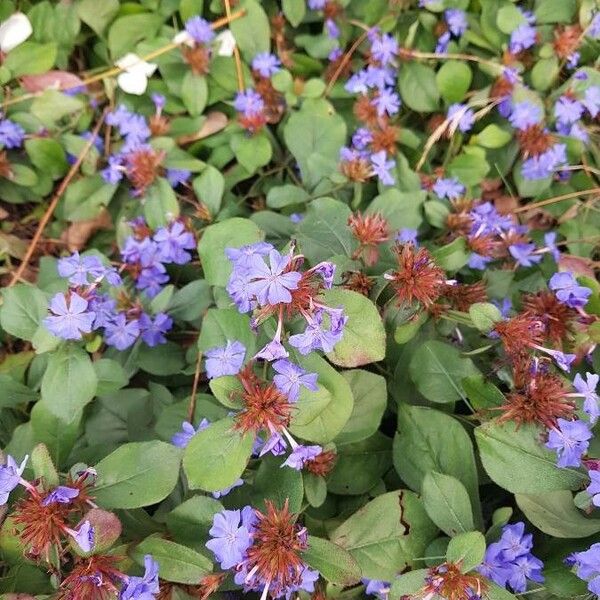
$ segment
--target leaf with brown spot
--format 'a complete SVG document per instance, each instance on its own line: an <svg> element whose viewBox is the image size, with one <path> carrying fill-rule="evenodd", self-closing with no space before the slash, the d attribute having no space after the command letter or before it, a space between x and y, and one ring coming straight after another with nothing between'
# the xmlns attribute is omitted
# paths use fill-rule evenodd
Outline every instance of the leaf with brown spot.
<svg viewBox="0 0 600 600"><path fill-rule="evenodd" d="M26 91L32 93L43 91L47 89L71 89L83 85L83 80L74 74L69 72L57 70L52 70L41 74L35 75L26 75L21 78L21 84Z"/></svg>

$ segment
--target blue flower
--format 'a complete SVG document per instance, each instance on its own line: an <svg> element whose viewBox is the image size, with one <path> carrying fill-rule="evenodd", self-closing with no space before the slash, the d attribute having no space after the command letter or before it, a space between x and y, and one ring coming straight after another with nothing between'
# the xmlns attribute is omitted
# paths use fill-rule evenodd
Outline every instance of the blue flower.
<svg viewBox="0 0 600 600"><path fill-rule="evenodd" d="M213 518L213 524L209 532L211 539L206 543L206 547L214 554L222 569L230 569L242 562L246 551L251 544L251 539L249 527L244 523L242 511L238 510L224 510L215 514Z"/></svg>
<svg viewBox="0 0 600 600"><path fill-rule="evenodd" d="M371 155L370 160L373 172L384 185L393 185L396 181L389 171L395 168L395 160L387 160L387 155L384 149L378 152Z"/></svg>
<svg viewBox="0 0 600 600"><path fill-rule="evenodd" d="M197 44L208 44L214 39L215 35L214 31L213 31L209 22L199 16L194 16L186 21L185 26L185 30Z"/></svg>
<svg viewBox="0 0 600 600"><path fill-rule="evenodd" d="M455 177L450 178L441 178L437 179L432 188L433 192L440 198L447 198L453 200L458 199L464 195L465 191L465 186Z"/></svg>
<svg viewBox="0 0 600 600"><path fill-rule="evenodd" d="M277 374L273 377L273 381L278 390L285 394L290 402L295 402L298 400L301 386L312 391L317 391L318 387L317 383L318 375L315 373L309 373L300 367L287 360L278 360L272 365Z"/></svg>
<svg viewBox="0 0 600 600"><path fill-rule="evenodd" d="M115 347L118 350L122 351L134 344L140 335L140 327L138 319L133 319L128 321L125 313L122 312L117 314L114 320L105 326L104 338L107 345Z"/></svg>
<svg viewBox="0 0 600 600"><path fill-rule="evenodd" d="M252 69L260 74L263 78L269 78L280 70L281 66L281 63L278 57L268 52L263 52L256 55L252 61Z"/></svg>
<svg viewBox="0 0 600 600"><path fill-rule="evenodd" d="M74 292L69 293L69 302L67 306L67 298L65 294L61 293L56 294L50 302L49 309L53 314L45 318L43 323L48 330L57 337L68 340L77 340L81 339L84 333L90 333L96 316L94 312L89 310L88 301Z"/></svg>
<svg viewBox="0 0 600 600"><path fill-rule="evenodd" d="M153 559L151 555L145 555L144 559L145 567L145 571L143 577L132 576L128 577L124 586L120 593L119 600L154 600L159 592L159 564Z"/></svg>
<svg viewBox="0 0 600 600"><path fill-rule="evenodd" d="M587 423L580 420L570 421L561 418L557 418L557 427L550 429L548 440L546 447L556 451L558 459L557 464L561 468L570 467L577 467L581 465L581 458L587 451L592 434Z"/></svg>
<svg viewBox="0 0 600 600"><path fill-rule="evenodd" d="M166 339L165 334L172 328L173 322L172 318L164 313L157 313L154 318L153 318L145 313L142 313L139 318L139 323L142 339L148 346L153 347L157 345L166 343Z"/></svg>
<svg viewBox="0 0 600 600"><path fill-rule="evenodd" d="M7 118L2 118L0 121L0 144L8 149L19 148L22 146L25 136L25 132L21 126Z"/></svg>
<svg viewBox="0 0 600 600"><path fill-rule="evenodd" d="M53 490L46 496L42 502L42 505L47 506L56 503L65 504L69 504L74 498L78 497L79 493L79 489L65 486L58 486Z"/></svg>
<svg viewBox="0 0 600 600"><path fill-rule="evenodd" d="M16 488L19 483L26 466L29 456L25 456L20 466L18 465L12 456L7 455L5 464L0 466L0 507L7 503L10 492Z"/></svg>
<svg viewBox="0 0 600 600"><path fill-rule="evenodd" d="M578 284L572 273L568 272L560 272L554 274L549 281L549 286L551 290L555 292L558 301L572 308L582 308L587 304L588 300L592 293L591 289Z"/></svg>
<svg viewBox="0 0 600 600"><path fill-rule="evenodd" d="M246 348L241 342L228 340L226 346L222 347L211 348L205 352L206 360L205 364L207 377L210 379L227 375L236 375L241 369L245 358Z"/></svg>

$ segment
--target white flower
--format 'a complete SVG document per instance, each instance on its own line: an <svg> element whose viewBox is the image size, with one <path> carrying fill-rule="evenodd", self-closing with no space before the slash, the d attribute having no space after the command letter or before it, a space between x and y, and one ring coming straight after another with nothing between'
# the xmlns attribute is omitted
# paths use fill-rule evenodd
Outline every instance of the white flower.
<svg viewBox="0 0 600 600"><path fill-rule="evenodd" d="M5 53L9 52L29 38L33 31L32 26L27 16L23 13L17 12L12 15L4 22L0 26L0 50Z"/></svg>
<svg viewBox="0 0 600 600"><path fill-rule="evenodd" d="M148 63L133 53L128 53L114 63L124 71L117 77L117 82L120 88L127 93L137 95L142 95L146 90L149 77L154 73L157 68L156 63Z"/></svg>
<svg viewBox="0 0 600 600"><path fill-rule="evenodd" d="M236 41L230 29L226 29L215 37L215 43L218 48L217 54L220 56L232 56L236 45Z"/></svg>
<svg viewBox="0 0 600 600"><path fill-rule="evenodd" d="M192 47L195 45L194 41L190 34L185 30L180 31L173 37L172 42L178 45L186 45Z"/></svg>

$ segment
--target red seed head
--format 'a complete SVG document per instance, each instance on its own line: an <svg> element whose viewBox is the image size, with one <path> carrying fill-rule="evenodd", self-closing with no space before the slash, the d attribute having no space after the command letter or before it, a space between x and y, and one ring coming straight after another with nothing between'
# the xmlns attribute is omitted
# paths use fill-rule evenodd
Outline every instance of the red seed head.
<svg viewBox="0 0 600 600"><path fill-rule="evenodd" d="M358 212L349 216L348 224L354 236L359 242L359 247L353 254L354 259L362 257L367 266L372 266L377 262L379 255L377 245L389 240L389 229L386 219L379 213L364 215Z"/></svg>

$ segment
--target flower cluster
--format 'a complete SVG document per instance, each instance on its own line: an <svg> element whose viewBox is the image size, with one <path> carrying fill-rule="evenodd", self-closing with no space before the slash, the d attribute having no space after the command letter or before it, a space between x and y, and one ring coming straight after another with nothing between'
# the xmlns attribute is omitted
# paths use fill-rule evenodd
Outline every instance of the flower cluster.
<svg viewBox="0 0 600 600"><path fill-rule="evenodd" d="M600 596L600 543L594 543L588 550L581 552L575 552L568 557L565 562L575 568L576 573L579 578L587 582L589 591L596 596Z"/></svg>
<svg viewBox="0 0 600 600"><path fill-rule="evenodd" d="M515 593L521 593L526 591L528 581L543 583L544 579L542 573L543 563L530 552L533 546L532 535L525 533L525 526L523 522L519 522L512 525L507 525L503 527L500 539L487 547L483 563L477 569L481 574L503 587L510 587Z"/></svg>
<svg viewBox="0 0 600 600"><path fill-rule="evenodd" d="M144 294L136 298L131 296L120 274L113 266L105 267L99 257L93 255L81 256L77 253L58 260L58 273L69 281L69 290L65 293L58 293L50 301L50 315L43 321L48 330L60 339L79 340L86 334L103 328L105 342L119 350L125 350L141 338L148 346L155 346L166 342L165 334L172 328L173 321L166 313L159 312L154 315L149 314L143 304L143 297L154 298L169 279L165 264L184 264L192 258L188 251L195 247L194 237L180 221L173 221L167 226L159 228L152 234L141 218L132 222L134 234L126 239L122 252L123 262L120 271L130 273L134 289Z"/></svg>
<svg viewBox="0 0 600 600"><path fill-rule="evenodd" d="M380 182L386 185L391 185L396 181L392 172L396 163L390 156L395 155L399 129L392 122L398 113L401 105L400 97L395 91L397 68L396 60L399 48L396 40L390 35L381 33L377 30L371 30L368 35L371 44L370 55L370 65L351 76L345 86L348 92L360 95L354 106L355 116L361 124L352 137L352 145L341 149L341 170L350 180L362 182L373 176L377 176Z"/></svg>
<svg viewBox="0 0 600 600"><path fill-rule="evenodd" d="M205 544L225 571L231 569L235 572L234 581L246 591L261 592L261 600L265 600L268 594L273 598L288 597L300 590L313 593L319 573L306 565L302 558L301 554L308 546L306 529L298 524L294 515L289 512L288 500L279 508L273 502L265 500L266 510L262 512L247 506L240 510L224 510L214 516L213 525L209 532L211 539Z"/></svg>
<svg viewBox="0 0 600 600"><path fill-rule="evenodd" d="M86 510L95 506L87 490L93 482L95 474L92 469L81 472L75 480L69 479L66 486L60 485L50 490L43 488L38 481L30 482L22 477L29 457L25 457L20 465L8 454L5 464L0 465L0 507L7 503L11 492L20 485L26 489L26 496L18 500L12 514L15 524L20 525L19 535L30 556L50 562L50 552L53 547L63 553L65 543L72 539L83 552L90 552L94 546L94 529L84 517Z"/></svg>

